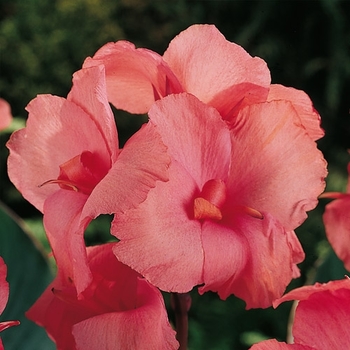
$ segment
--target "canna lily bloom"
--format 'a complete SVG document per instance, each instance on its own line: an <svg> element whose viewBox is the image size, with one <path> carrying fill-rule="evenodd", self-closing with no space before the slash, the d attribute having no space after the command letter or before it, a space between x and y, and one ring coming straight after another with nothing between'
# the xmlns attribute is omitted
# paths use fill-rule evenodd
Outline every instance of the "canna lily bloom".
<svg viewBox="0 0 350 350"><path fill-rule="evenodd" d="M232 122L240 109L248 105L261 102L276 100L290 101L298 114L300 119L299 123L307 130L311 138L316 140L323 136L324 132L320 127L320 117L313 107L309 97L302 91L278 85L271 84L270 72L265 62L257 57L252 57L240 46L225 39L214 25L192 25L177 36L171 41L168 48L162 56L150 50L135 47L132 43L125 41L119 41L115 43L109 43L100 48L92 58L87 58L84 63L85 68L103 63L106 68L106 82L109 101L117 108L126 110L131 113L147 113L154 102L170 94L185 92L195 95L201 101L217 109L225 121Z"/></svg>
<svg viewBox="0 0 350 350"><path fill-rule="evenodd" d="M350 271L350 195L350 164L348 164L348 174L349 172L348 183L346 193L332 192L327 192L321 195L322 198L330 198L335 200L326 205L325 212L323 216L323 219L328 240L339 258L343 261L346 269Z"/></svg>
<svg viewBox="0 0 350 350"><path fill-rule="evenodd" d="M183 293L200 284L200 293L210 290L217 292L223 300L233 293L244 300L249 308L270 306L273 300L281 296L291 279L299 275L296 265L304 259L304 253L293 230L305 220L307 211L316 206L318 195L323 191L326 166L321 153L305 128L300 127L300 116L289 101L274 101L246 106L239 111L234 124L228 126L216 109L201 102L193 95L183 93L170 95L156 102L149 111L149 119L157 128L171 158L168 182L158 182L145 201L136 208L128 210L114 218L111 231L120 241L112 249L119 260L137 271L162 290Z"/></svg>
<svg viewBox="0 0 350 350"><path fill-rule="evenodd" d="M0 256L0 315L1 315L5 308L8 300L9 294L9 285L7 281L6 282L7 271L7 267L3 259ZM20 321L3 321L5 322L0 322L0 332L12 326L14 326L19 325ZM0 337L0 350L4 350L3 344Z"/></svg>
<svg viewBox="0 0 350 350"><path fill-rule="evenodd" d="M88 262L93 278L92 282L84 292L78 297L73 281L63 280L56 278L27 313L27 317L46 329L48 334L56 344L58 350L93 350L98 349L153 350L166 350L177 349L179 345L175 338L175 332L169 324L163 298L159 290L150 284L133 270L119 262L112 253L112 243L87 248L88 254Z"/></svg>
<svg viewBox="0 0 350 350"><path fill-rule="evenodd" d="M90 221L101 213L118 213L136 206L145 199L150 188L154 187L157 180L166 181L169 158L164 145L152 124L146 124L128 140L123 149L119 149L116 125L106 95L104 66L97 66L78 71L74 75L72 89L66 99L50 95L40 95L32 101L27 108L29 115L26 128L19 130L12 135L7 145L10 151L8 162L9 177L25 198L44 214L44 225L59 268L65 272L59 275L66 280L73 280L79 294L91 283L92 275L88 268L83 233Z"/></svg>
<svg viewBox="0 0 350 350"><path fill-rule="evenodd" d="M7 128L10 124L12 120L11 108L10 107L9 103L5 100L1 98L0 99L0 130Z"/></svg>
<svg viewBox="0 0 350 350"><path fill-rule="evenodd" d="M333 281L324 284L316 283L315 285L303 287L293 290L274 302L274 308L284 301L299 300L296 308L292 333L294 340L294 344L288 344L274 340L270 340L259 343L252 346L250 350L341 350L350 348L350 334L348 328L350 317L350 306L349 302L350 294L350 280L347 278L343 280Z"/></svg>

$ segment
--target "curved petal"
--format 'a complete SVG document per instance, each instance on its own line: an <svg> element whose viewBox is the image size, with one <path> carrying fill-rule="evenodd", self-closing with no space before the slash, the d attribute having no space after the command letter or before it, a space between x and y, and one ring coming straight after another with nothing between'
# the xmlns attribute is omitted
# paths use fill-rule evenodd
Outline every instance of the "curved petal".
<svg viewBox="0 0 350 350"><path fill-rule="evenodd" d="M190 219L188 215L193 215L189 207L194 204L189 202L197 189L194 182L177 162L172 162L169 171L169 183L158 182L155 188L149 192L147 199L136 208L132 209L121 215L116 215L113 222L111 231L120 241L112 249L119 260L139 272L154 285L165 291L184 292L191 290L193 286L202 283L202 276L203 256L202 245L200 236L201 228L199 221Z"/></svg>
<svg viewBox="0 0 350 350"><path fill-rule="evenodd" d="M0 99L0 130L4 129L9 126L12 120L12 117L11 108L8 102L5 100L1 98Z"/></svg>
<svg viewBox="0 0 350 350"><path fill-rule="evenodd" d="M276 84L272 84L270 87L269 94L266 101L277 101L275 100L289 101L291 102L301 120L301 124L306 130L310 137L315 141L319 139L324 136L324 130L321 128L320 123L321 121L320 116L313 106L312 102L307 94L303 91L288 87Z"/></svg>
<svg viewBox="0 0 350 350"><path fill-rule="evenodd" d="M107 98L107 94L105 78L105 70L103 65L89 68L82 69L74 73L73 78L73 86L67 97L67 100L71 101L83 109L96 124L96 126L105 139L106 148L109 150L112 162L114 162L118 155L118 137L114 117Z"/></svg>
<svg viewBox="0 0 350 350"><path fill-rule="evenodd" d="M11 180L26 199L42 212L44 202L47 197L57 191L57 185L38 186L49 180L57 179L60 171L59 166L86 150L98 154L104 164L110 164L110 156L106 146L104 137L99 131L94 120L79 107L75 104L62 98L50 95L41 95L30 102L27 108L29 115L26 128L13 133L7 145L10 151L8 162L8 173Z"/></svg>
<svg viewBox="0 0 350 350"><path fill-rule="evenodd" d="M342 198L337 199L330 203L326 205L325 212L323 216L323 219L328 240L333 248L338 257L342 260L346 268L346 269L350 271L350 227L350 195L347 195Z"/></svg>
<svg viewBox="0 0 350 350"><path fill-rule="evenodd" d="M7 275L7 267L3 259L0 256L0 315L4 310L6 306L8 300L9 294L9 285L6 279Z"/></svg>
<svg viewBox="0 0 350 350"><path fill-rule="evenodd" d="M229 169L231 149L230 135L228 127L216 110L208 106L201 102L195 97L186 93L181 94L172 95L158 101L154 104L149 113L150 120L157 126L157 130L161 135L163 141L168 149L168 153L185 168L195 181L200 188L210 179L217 179L226 180Z"/></svg>
<svg viewBox="0 0 350 350"><path fill-rule="evenodd" d="M264 87L268 87L270 83L270 74L266 64L262 59L251 57L243 48L236 44L227 41L214 25L192 25L173 39L170 44L163 57L179 80L185 91L195 95L202 101L210 104L217 94L230 88L234 85L245 83L250 83ZM234 106L241 99L240 95L237 100L230 105ZM230 96L235 100L235 95Z"/></svg>
<svg viewBox="0 0 350 350"><path fill-rule="evenodd" d="M78 294L85 290L87 286L91 283L92 276L88 266L84 238L84 231L88 224L88 221L82 222L80 220L82 209L87 199L87 195L67 190L58 190L45 201L44 208L44 224L47 235L57 263L59 274L64 281L75 284Z"/></svg>
<svg viewBox="0 0 350 350"><path fill-rule="evenodd" d="M311 140L305 129L300 127L300 120L291 104L284 101L272 101L272 102L248 106L240 111L231 130L232 148L232 164L228 186L231 197L235 199L237 205L241 205L270 213L289 231L293 230L305 220L307 211L313 209L317 204L317 197L323 190L325 185L324 178L327 173L325 161L315 142Z"/></svg>
<svg viewBox="0 0 350 350"><path fill-rule="evenodd" d="M84 63L84 68L102 64L106 67L106 79L108 95L109 100L116 108L125 110L131 113L147 113L154 101L171 93L177 93L183 91L177 79L159 54L146 49L136 49L132 43L125 41L119 41L115 43L109 43L105 45L96 52L93 58L87 58Z"/></svg>
<svg viewBox="0 0 350 350"><path fill-rule="evenodd" d="M156 186L156 181L168 181L168 168L170 160L165 147L154 125L149 123L144 126L128 140L108 174L99 182L92 192L83 210L82 217L88 217L93 218L103 213L109 213L111 214L123 212L131 208L135 208L146 199L149 190Z"/></svg>
<svg viewBox="0 0 350 350"><path fill-rule="evenodd" d="M349 297L350 299L350 279L329 282L326 286L328 290L323 287L315 286L314 292L309 294L307 298L299 301L296 311L293 328L294 342L302 344L309 344L319 350L338 349L343 349L348 348L350 341L350 336L348 329L350 310ZM298 298L296 290L293 296ZM306 292L300 291L304 294Z"/></svg>
<svg viewBox="0 0 350 350"><path fill-rule="evenodd" d="M283 342L278 342L277 340L273 339L274 340L269 340L258 343L253 345L250 349L251 350L318 350L318 349L306 345L294 344L287 344Z"/></svg>
<svg viewBox="0 0 350 350"><path fill-rule="evenodd" d="M258 219L243 213L237 212L231 214L223 224L231 229L231 242L227 239L223 241L228 247L231 246L231 259L238 262L239 268L237 272L235 268L231 266L231 277L226 272L226 281L222 281L221 285L206 285L200 288L200 293L210 290L217 291L220 297L224 299L233 294L246 301L246 308L265 308L271 306L273 300L281 296L292 278L293 272L293 252L289 243L287 234L281 224L268 214L264 213L264 219ZM205 260L204 277L206 277L207 270L213 269L210 265L215 257L219 259L219 252L213 255L212 251L222 249L222 254L223 266L227 265L224 259L225 255L225 247L220 245L210 246L212 239L209 232L203 231L203 245L205 253ZM239 240L233 239L234 235L239 236L241 241L237 248L235 244ZM244 266L241 259L237 259L237 254L244 257ZM221 232L216 233L216 241L219 241ZM224 272L226 268L222 268L223 271L217 276L217 280ZM245 251L238 254L236 250L242 249Z"/></svg>
<svg viewBox="0 0 350 350"><path fill-rule="evenodd" d="M178 349L179 345L175 338L175 332L171 327L167 319L167 315L164 303L161 295L158 290L143 280L139 280L138 293L137 299L142 301L143 305L132 310L121 312L107 313L89 318L74 325L72 332L77 344L77 350L92 350L101 348L101 343L105 349L112 348L131 350L137 349L144 350L152 349L157 350L165 350Z"/></svg>

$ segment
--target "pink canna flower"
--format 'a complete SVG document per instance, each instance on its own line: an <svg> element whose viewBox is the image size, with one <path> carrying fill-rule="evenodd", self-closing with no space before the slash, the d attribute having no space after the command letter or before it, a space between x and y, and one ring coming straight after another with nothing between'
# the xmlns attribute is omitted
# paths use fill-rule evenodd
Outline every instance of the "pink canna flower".
<svg viewBox="0 0 350 350"><path fill-rule="evenodd" d="M8 102L5 100L1 98L0 99L0 130L7 128L10 124L12 120L11 108Z"/></svg>
<svg viewBox="0 0 350 350"><path fill-rule="evenodd" d="M0 315L1 315L5 308L8 300L9 294L9 285L7 281L6 282L7 271L7 267L3 259L0 256ZM0 322L0 332L12 326L14 326L19 325L20 321L2 321L4 322ZM0 350L4 350L3 344L0 337Z"/></svg>
<svg viewBox="0 0 350 350"><path fill-rule="evenodd" d="M274 302L274 308L284 301L295 300L299 300L295 313L292 331L294 342L293 344L288 344L271 340L261 342L252 346L251 350L336 350L348 349L350 344L350 335L348 328L350 317L350 306L349 302L350 294L350 281L348 277L347 279L336 281L332 281L326 284L317 283L312 286L306 286L293 290Z"/></svg>
<svg viewBox="0 0 350 350"><path fill-rule="evenodd" d="M77 71L73 76L73 88L66 99L50 95L39 95L28 106L29 115L26 128L14 133L7 145L10 151L8 162L8 172L11 180L27 200L44 213L44 223L47 234L59 267L64 273L60 274L63 279L74 281L78 293L82 292L92 280L92 275L88 268L83 233L90 221L101 213L117 213L136 206L145 199L150 188L154 187L157 180L167 180L167 171L169 159L164 146L152 123L145 125L127 142L122 150L119 149L117 133L113 115L106 97L105 76L103 65Z"/></svg>
<svg viewBox="0 0 350 350"><path fill-rule="evenodd" d="M324 188L325 162L321 153L305 128L301 127L299 115L290 102L281 100L246 106L239 111L234 123L229 126L215 109L206 105L190 94L184 93L168 96L156 102L149 111L150 122L156 125L171 158L168 182L159 182L149 193L146 200L137 207L126 211L114 218L111 231L120 241L112 248L118 259L143 275L153 284L166 291L185 292L200 284L200 293L210 290L217 292L223 299L233 294L245 300L248 308L270 306L273 300L281 296L292 277L297 277L299 273L296 264L303 260L304 254L293 230L305 220L307 211L316 205L318 196Z"/></svg>
<svg viewBox="0 0 350 350"><path fill-rule="evenodd" d="M277 85L270 85L270 72L265 62L257 57L252 57L240 46L225 39L214 25L192 25L173 39L163 56L149 50L141 48L136 49L132 43L125 41L119 41L115 43L108 43L97 51L93 58L87 58L84 64L85 68L103 63L106 68L106 82L109 101L118 108L134 113L147 113L154 102L159 99L174 93L187 92L194 95L203 102L217 109L223 118L229 122L233 121L239 110L245 106L261 102L276 100L291 101L299 117L299 123L307 130L311 137L315 140L323 136L323 131L320 127L320 117L314 109L308 96L302 91Z"/></svg>
<svg viewBox="0 0 350 350"><path fill-rule="evenodd" d="M350 271L350 195L350 162L348 168L349 177L348 180L348 185L345 193L333 192L327 192L321 195L322 198L330 198L335 200L326 205L325 212L323 216L323 219L328 240L339 258L343 261L346 269Z"/></svg>
<svg viewBox="0 0 350 350"><path fill-rule="evenodd" d="M88 262L93 278L92 282L84 292L78 297L74 282L56 278L27 313L28 317L38 324L44 327L49 335L57 345L57 349L68 350L123 349L128 350L138 349L143 350L155 349L162 350L178 349L179 345L175 338L175 332L169 324L166 311L161 293L138 274L118 261L112 253L112 243L88 248Z"/></svg>

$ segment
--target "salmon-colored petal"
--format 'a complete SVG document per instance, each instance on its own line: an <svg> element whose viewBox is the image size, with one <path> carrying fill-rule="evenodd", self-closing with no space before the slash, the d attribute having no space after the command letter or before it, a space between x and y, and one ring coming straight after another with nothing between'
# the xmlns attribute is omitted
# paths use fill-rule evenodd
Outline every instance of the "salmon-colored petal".
<svg viewBox="0 0 350 350"><path fill-rule="evenodd" d="M193 25L182 32L171 41L163 57L179 80L184 90L194 95L204 102L209 104L219 93L228 89L235 85L243 83L250 83L264 87L268 87L270 83L270 74L265 62L261 59L251 57L241 46L227 41L214 25ZM235 99L235 95L232 95L232 99ZM233 105L240 101L238 99Z"/></svg>
<svg viewBox="0 0 350 350"><path fill-rule="evenodd" d="M324 178L327 174L326 163L321 152L317 149L317 145L300 125L300 120L293 107L288 101L273 101L272 102L248 106L240 111L232 128L232 166L228 186L230 194L236 204L245 206L272 214L289 231L293 230L301 224L306 218L306 211L313 209L317 204L317 197L323 190L325 186Z"/></svg>
<svg viewBox="0 0 350 350"><path fill-rule="evenodd" d="M0 99L0 130L7 128L10 124L12 120L13 116L12 118L11 108L8 102L5 100L1 98Z"/></svg>
<svg viewBox="0 0 350 350"><path fill-rule="evenodd" d="M193 203L191 199L196 191L196 184L182 167L177 162L173 162L169 169L169 183L159 182L155 188L149 192L147 199L135 209L130 210L122 215L116 215L112 225L111 233L121 240L114 246L113 250L118 259L143 275L153 284L165 291L186 292L192 289L196 285L202 283L202 276L203 256L202 245L200 236L201 226L200 221L190 219L193 214Z"/></svg>
<svg viewBox="0 0 350 350"><path fill-rule="evenodd" d="M273 300L281 296L292 278L293 272L293 252L289 244L287 235L282 225L267 213L263 213L264 219L255 218L238 212L232 214L222 226L231 227L231 241L228 233L224 230L215 232L203 229L203 246L205 253L204 277L210 270L215 273L215 269L210 264L218 265L221 259L222 267L222 272L215 277L218 281L226 274L226 281L222 279L221 284L205 285L199 289L201 293L210 290L217 291L222 300L233 294L246 301L246 309L259 307L264 308L270 306ZM229 270L225 258L234 260L239 268L234 269L234 263ZM217 241L222 240L221 231L223 235L223 243L212 245L214 233ZM240 237L234 239L234 235ZM227 275L230 270L231 276ZM217 261L214 263L215 257Z"/></svg>
<svg viewBox="0 0 350 350"><path fill-rule="evenodd" d="M272 84L270 87L269 94L266 101L276 101L281 100L286 101L290 101L295 109L301 121L302 126L304 127L309 135L314 141L319 139L324 136L324 131L320 125L321 120L319 115L313 106L312 102L307 94L303 91L295 89L296 88L287 87L277 84Z"/></svg>
<svg viewBox="0 0 350 350"><path fill-rule="evenodd" d="M258 343L253 345L250 349L251 350L318 350L318 349L306 345L294 344L287 344L283 342L278 342L277 340L273 339L274 340L269 340Z"/></svg>
<svg viewBox="0 0 350 350"><path fill-rule="evenodd" d="M96 126L105 139L105 145L109 152L110 153L112 162L114 162L118 155L118 136L113 114L108 101L106 93L105 70L103 65L80 70L73 74L73 86L67 97L68 100L73 102L84 110L96 124Z"/></svg>
<svg viewBox="0 0 350 350"><path fill-rule="evenodd" d="M167 319L167 314L161 294L153 287L152 287L145 281L139 280L137 300L143 304L136 308L123 312L107 313L89 318L74 325L72 332L77 344L77 350L94 350L102 347L106 349L111 348L130 350L147 350L151 349L158 350L165 350L178 349L179 345L175 338L175 332L171 327Z"/></svg>
<svg viewBox="0 0 350 350"><path fill-rule="evenodd" d="M326 205L325 212L323 216L323 219L328 240L333 248L338 257L342 260L346 268L346 269L350 271L350 237L350 195L346 195L342 198L337 199L330 203Z"/></svg>
<svg viewBox="0 0 350 350"><path fill-rule="evenodd" d="M106 76L108 99L116 108L125 110L131 113L147 113L154 101L171 93L177 93L183 91L181 86L173 73L159 54L146 49L136 49L132 43L125 41L119 41L115 43L109 43L105 45L96 52L93 58L87 58L84 63L83 67L89 67L102 64L106 67Z"/></svg>
<svg viewBox="0 0 350 350"><path fill-rule="evenodd" d="M196 182L200 189L208 180L217 178L225 181L227 177L230 162L231 146L229 129L218 113L214 108L209 107L190 94L184 93L169 96L155 103L149 113L150 120L155 124L172 158L180 163L188 172Z"/></svg>
<svg viewBox="0 0 350 350"><path fill-rule="evenodd" d="M87 199L87 195L73 191L59 190L45 201L44 210L44 224L47 235L56 260L59 272L61 278L67 282L74 283L77 289L78 294L85 290L91 281L92 277L87 262L86 250L84 240L84 231L90 221L81 222L81 211Z"/></svg>
<svg viewBox="0 0 350 350"><path fill-rule="evenodd" d="M93 218L103 213L119 213L135 207L146 199L149 190L156 186L157 181L168 181L168 168L170 160L165 147L154 125L149 123L144 126L128 140L108 174L103 179L95 188L92 192L84 208L82 217L88 217Z"/></svg>
<svg viewBox="0 0 350 350"><path fill-rule="evenodd" d="M13 133L7 145L10 150L8 161L8 172L11 180L26 199L42 212L45 199L59 188L57 184L50 184L39 187L47 181L57 179L60 171L59 166L78 155L87 150L98 155L102 163L110 164L110 156L103 136L97 128L94 120L82 109L72 102L52 95L40 95L32 101L27 107L29 114L26 128Z"/></svg>
<svg viewBox="0 0 350 350"><path fill-rule="evenodd" d="M350 336L348 329L350 310L349 297L350 299L350 281L347 277L345 280L336 281L332 281L326 284L316 284L312 286L303 287L292 291L278 301L278 304L283 301L293 299L300 300L295 313L293 328L293 335L295 343L309 345L319 350L338 349L347 349L350 343Z"/></svg>

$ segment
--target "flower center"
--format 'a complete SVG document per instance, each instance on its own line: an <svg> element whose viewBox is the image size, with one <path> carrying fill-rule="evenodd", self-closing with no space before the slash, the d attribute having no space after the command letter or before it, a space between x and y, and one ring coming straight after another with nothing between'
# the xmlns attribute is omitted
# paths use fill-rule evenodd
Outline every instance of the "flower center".
<svg viewBox="0 0 350 350"><path fill-rule="evenodd" d="M99 156L89 151L83 151L81 154L76 156L59 166L60 170L60 173L57 179L53 180L49 180L40 185L39 187L48 184L58 184L62 189L73 190L77 192L81 192L86 194L90 194L94 188L108 172L108 168Z"/></svg>
<svg viewBox="0 0 350 350"><path fill-rule="evenodd" d="M222 216L221 209L225 202L226 198L226 186L222 180L211 179L205 183L202 190L200 194L194 201L194 219L204 219L221 220Z"/></svg>

